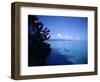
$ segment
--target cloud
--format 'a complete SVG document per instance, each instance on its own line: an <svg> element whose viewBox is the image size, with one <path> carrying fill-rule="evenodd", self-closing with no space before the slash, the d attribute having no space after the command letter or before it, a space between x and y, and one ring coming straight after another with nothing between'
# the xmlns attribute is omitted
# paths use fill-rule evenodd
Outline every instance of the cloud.
<svg viewBox="0 0 100 82"><path fill-rule="evenodd" d="M53 36L52 38L54 39L56 37Z"/></svg>
<svg viewBox="0 0 100 82"><path fill-rule="evenodd" d="M74 38L71 36L68 38L71 40Z"/></svg>
<svg viewBox="0 0 100 82"><path fill-rule="evenodd" d="M59 33L57 33L57 37L62 38L62 35Z"/></svg>
<svg viewBox="0 0 100 82"><path fill-rule="evenodd" d="M65 39L68 39L70 37L67 35L66 34Z"/></svg>
<svg viewBox="0 0 100 82"><path fill-rule="evenodd" d="M81 38L77 36L76 39L77 40L79 40Z"/></svg>

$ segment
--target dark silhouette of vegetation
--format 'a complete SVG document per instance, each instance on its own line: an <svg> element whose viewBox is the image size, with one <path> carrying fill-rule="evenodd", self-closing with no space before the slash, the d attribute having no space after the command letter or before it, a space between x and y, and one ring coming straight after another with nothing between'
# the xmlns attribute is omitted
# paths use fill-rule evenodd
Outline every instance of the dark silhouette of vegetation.
<svg viewBox="0 0 100 82"><path fill-rule="evenodd" d="M50 38L49 34L50 30L49 30L45 27L44 26L39 20L36 16L30 15L28 17L28 30L29 28L28 35L28 56L29 54L28 59L28 66L42 66L46 64L46 59L50 54L51 51L50 44L49 45L46 41Z"/></svg>

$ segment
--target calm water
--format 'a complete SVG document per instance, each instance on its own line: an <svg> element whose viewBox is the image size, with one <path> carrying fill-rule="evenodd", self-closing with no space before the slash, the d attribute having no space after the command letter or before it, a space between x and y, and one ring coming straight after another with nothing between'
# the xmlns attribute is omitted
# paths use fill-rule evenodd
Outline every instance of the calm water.
<svg viewBox="0 0 100 82"><path fill-rule="evenodd" d="M78 64L87 64L88 62L87 58L88 60L88 56L87 52L88 54L87 49L88 49L87 45L87 41L78 40L80 41L76 40L72 40L74 41L49 41L48 43L52 44L51 45L51 50L52 48L50 56L46 59L46 64L49 65L63 65Z"/></svg>

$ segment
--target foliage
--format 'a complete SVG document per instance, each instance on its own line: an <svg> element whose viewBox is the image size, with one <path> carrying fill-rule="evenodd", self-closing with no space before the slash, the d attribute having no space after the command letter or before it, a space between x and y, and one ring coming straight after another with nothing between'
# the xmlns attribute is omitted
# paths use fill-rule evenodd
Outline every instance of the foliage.
<svg viewBox="0 0 100 82"><path fill-rule="evenodd" d="M47 40L50 39L49 32L51 31L46 28L48 27L44 27L44 26L39 20L36 16L29 15L29 24L31 24L32 28L28 35L29 45L29 65L34 65L32 64L37 65L45 65L46 63L46 59L50 54L51 51L50 44L47 43Z"/></svg>

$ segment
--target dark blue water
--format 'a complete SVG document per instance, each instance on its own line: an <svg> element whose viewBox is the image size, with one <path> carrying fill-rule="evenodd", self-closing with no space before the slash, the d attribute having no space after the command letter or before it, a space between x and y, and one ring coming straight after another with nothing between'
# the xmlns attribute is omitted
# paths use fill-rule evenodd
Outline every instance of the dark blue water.
<svg viewBox="0 0 100 82"><path fill-rule="evenodd" d="M51 45L51 50L52 48L50 56L46 59L46 64L49 65L64 65L79 64L87 64L88 62L88 55L87 48L88 50L87 41L78 40L66 41L62 41L64 40L60 41L59 40L57 41L49 41L48 43L52 44Z"/></svg>

